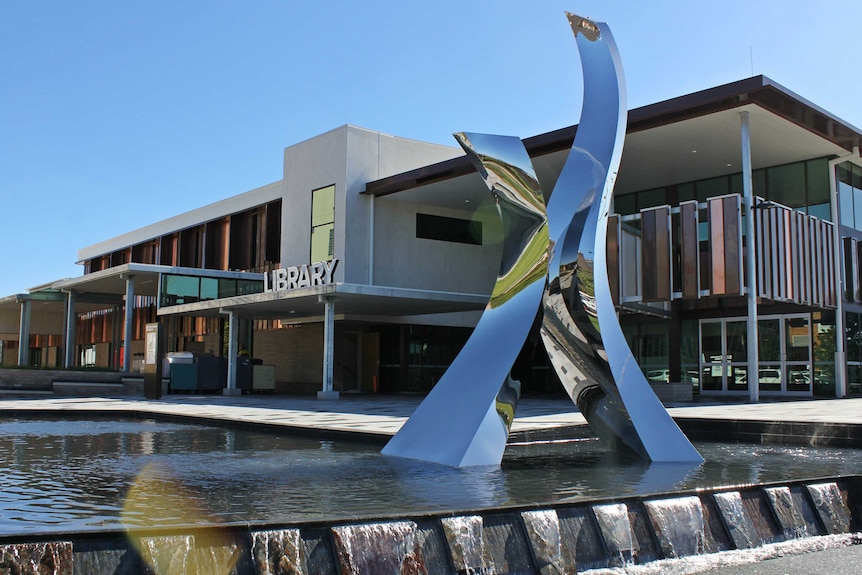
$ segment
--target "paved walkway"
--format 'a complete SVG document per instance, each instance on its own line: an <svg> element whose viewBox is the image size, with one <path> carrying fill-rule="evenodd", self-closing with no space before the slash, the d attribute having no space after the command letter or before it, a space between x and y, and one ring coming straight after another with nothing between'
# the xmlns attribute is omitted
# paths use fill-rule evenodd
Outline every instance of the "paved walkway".
<svg viewBox="0 0 862 575"><path fill-rule="evenodd" d="M322 401L311 397L267 396L168 395L159 400L146 400L138 398L0 398L0 413L23 412L135 413L197 418L318 431L351 432L383 439L394 434L421 401L422 397L403 395L359 395L343 394L339 401ZM677 404L669 407L671 416L709 420L751 420L775 422L862 424L862 398L814 400L749 402L719 399L713 400L700 398L694 402ZM520 402L512 428L513 432L547 431L560 428L585 425L586 421L569 399L525 398Z"/></svg>

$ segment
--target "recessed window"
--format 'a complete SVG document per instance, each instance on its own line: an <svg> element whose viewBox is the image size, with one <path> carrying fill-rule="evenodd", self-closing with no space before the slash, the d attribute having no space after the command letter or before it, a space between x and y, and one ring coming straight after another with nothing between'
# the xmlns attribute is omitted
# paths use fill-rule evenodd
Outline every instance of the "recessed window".
<svg viewBox="0 0 862 575"><path fill-rule="evenodd" d="M328 261L334 258L334 230L335 208L335 186L333 185L312 191L311 243L311 262L317 262Z"/></svg>
<svg viewBox="0 0 862 575"><path fill-rule="evenodd" d="M482 223L478 221L416 213L416 237L418 238L477 245L482 245Z"/></svg>

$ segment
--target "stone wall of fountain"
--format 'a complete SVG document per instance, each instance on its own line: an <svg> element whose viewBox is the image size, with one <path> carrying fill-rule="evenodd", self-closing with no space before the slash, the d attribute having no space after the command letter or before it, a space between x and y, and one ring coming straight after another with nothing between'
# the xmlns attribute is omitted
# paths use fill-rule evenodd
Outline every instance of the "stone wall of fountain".
<svg viewBox="0 0 862 575"><path fill-rule="evenodd" d="M736 549L748 549L775 542L862 531L862 475L770 485L741 487L529 508L509 508L461 514L443 514L364 521L271 526L241 525L126 533L86 533L39 540L22 536L0 539L0 573L73 575L192 574L276 575L423 574L565 574Z"/></svg>

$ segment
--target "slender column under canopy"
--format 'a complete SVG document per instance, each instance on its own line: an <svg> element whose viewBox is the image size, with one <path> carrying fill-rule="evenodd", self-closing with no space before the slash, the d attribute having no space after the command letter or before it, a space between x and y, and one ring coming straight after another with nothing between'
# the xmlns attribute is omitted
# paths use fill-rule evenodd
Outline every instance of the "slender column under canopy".
<svg viewBox="0 0 862 575"><path fill-rule="evenodd" d="M76 316L75 312L76 294L73 290L66 293L66 313L65 322L64 345L64 367L69 368L74 367L75 363L75 351L76 347L75 342L75 320Z"/></svg>
<svg viewBox="0 0 862 575"><path fill-rule="evenodd" d="M18 367L29 366L29 348L30 330L31 308L31 301L24 299L20 301L21 308L19 324L19 338L18 361Z"/></svg>
<svg viewBox="0 0 862 575"><path fill-rule="evenodd" d="M334 322L335 300L333 297L325 296L320 296L318 300L324 304L324 345L323 378L322 390L317 393L318 399L335 400L339 398L339 393L333 389L334 356Z"/></svg>
<svg viewBox="0 0 862 575"><path fill-rule="evenodd" d="M747 299L748 312L747 317L747 377L750 401L759 401L758 335L757 316L757 270L755 248L755 237L753 181L751 158L749 111L740 111L741 129L743 195L746 219L746 255L747 265L746 269Z"/></svg>
<svg viewBox="0 0 862 575"><path fill-rule="evenodd" d="M238 319L234 311L227 311L228 319L228 346L227 379L226 387L223 391L223 395L238 395L242 392L237 387L236 375L238 346L237 338L238 332Z"/></svg>
<svg viewBox="0 0 862 575"><path fill-rule="evenodd" d="M133 333L134 303L135 298L134 291L134 276L130 275L126 277L125 314L123 348L124 348L122 369L125 373L131 371L131 361L132 357L131 348Z"/></svg>

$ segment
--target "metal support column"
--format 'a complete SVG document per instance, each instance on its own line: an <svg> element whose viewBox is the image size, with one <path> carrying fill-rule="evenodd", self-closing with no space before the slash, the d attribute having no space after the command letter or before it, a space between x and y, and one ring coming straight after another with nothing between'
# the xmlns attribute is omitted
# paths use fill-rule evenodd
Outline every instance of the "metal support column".
<svg viewBox="0 0 862 575"><path fill-rule="evenodd" d="M237 342L239 320L236 316L235 312L231 310L227 312L228 316L228 346L227 379L227 387L223 389L223 395L241 395L241 390L237 388L237 383L236 372L237 368L238 340Z"/></svg>
<svg viewBox="0 0 862 575"><path fill-rule="evenodd" d="M66 295L66 311L64 341L64 368L70 368L75 366L76 337L75 328L75 322L76 316L75 311L76 293L70 290Z"/></svg>
<svg viewBox="0 0 862 575"><path fill-rule="evenodd" d="M743 203L745 207L746 225L746 259L748 264L746 269L747 299L747 377L750 401L759 402L759 373L757 309L757 264L755 250L755 225L750 136L750 120L748 111L740 111L741 129L743 194Z"/></svg>
<svg viewBox="0 0 862 575"><path fill-rule="evenodd" d="M835 281L835 298L836 306L835 315L836 351L834 356L835 368L835 397L842 398L847 396L846 331L845 325L844 294L845 283L844 262L842 255L842 243L839 228L839 202L838 183L836 175L837 165L853 157L858 157L858 149L855 154L850 154L828 161L829 172L831 215L833 226L834 259Z"/></svg>
<svg viewBox="0 0 862 575"><path fill-rule="evenodd" d="M319 301L324 303L324 341L323 376L323 389L317 393L318 399L331 400L335 400L339 399L339 392L333 390L334 354L334 308L335 302L334 298L325 296L319 296Z"/></svg>
<svg viewBox="0 0 862 575"><path fill-rule="evenodd" d="M135 298L134 291L134 276L126 276L125 315L123 345L123 363L122 367L123 371L127 373L131 371L131 363L132 357L131 346L133 334L134 309L135 307L134 302Z"/></svg>
<svg viewBox="0 0 862 575"><path fill-rule="evenodd" d="M18 365L20 367L29 366L30 357L29 350L31 304L28 299L20 300L21 307L19 325L19 334Z"/></svg>

